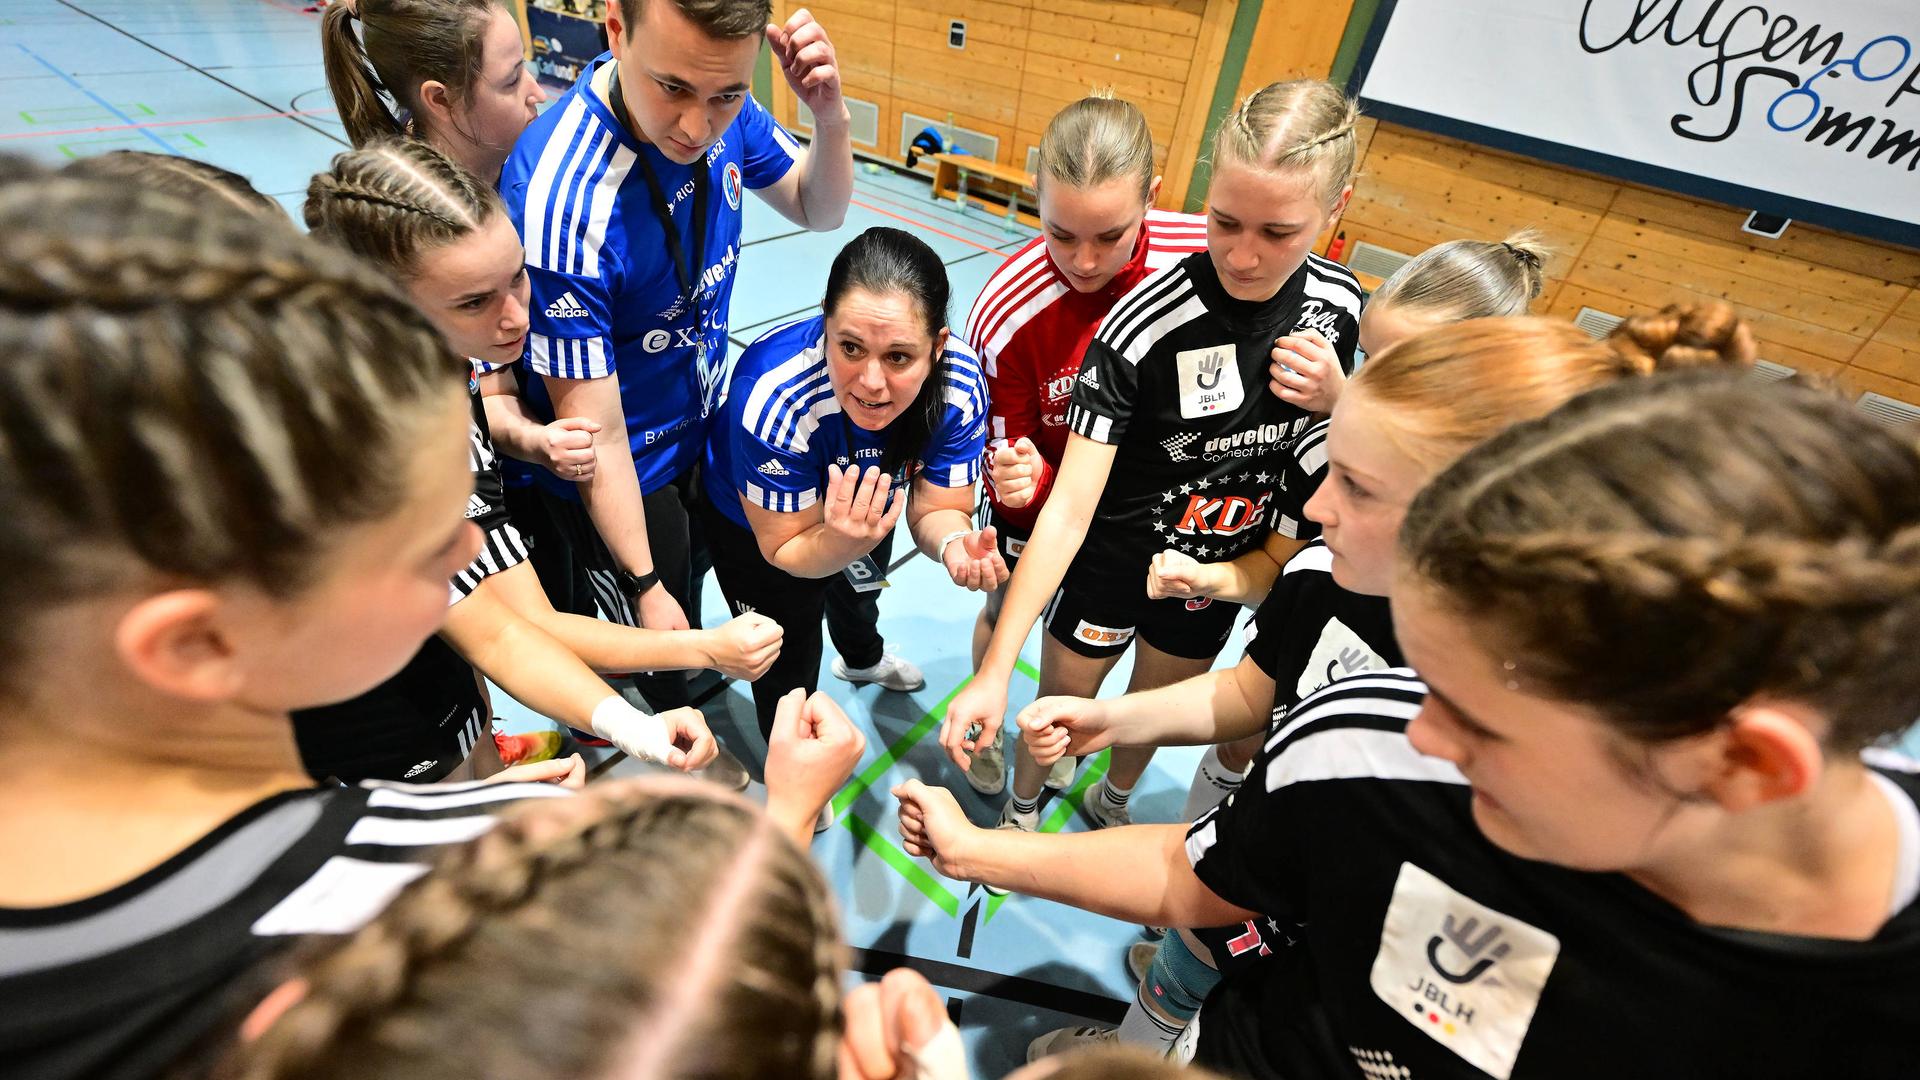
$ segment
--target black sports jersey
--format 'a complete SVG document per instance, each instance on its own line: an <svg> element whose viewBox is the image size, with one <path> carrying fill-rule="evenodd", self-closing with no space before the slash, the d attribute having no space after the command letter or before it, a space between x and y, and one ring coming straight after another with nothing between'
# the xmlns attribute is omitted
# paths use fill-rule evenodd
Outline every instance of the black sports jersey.
<svg viewBox="0 0 1920 1080"><path fill-rule="evenodd" d="M1316 539L1286 563L1272 588L1245 627L1246 655L1276 684L1271 716L1274 731L1298 701L1336 681L1362 672L1384 670L1405 664L1393 633L1389 600L1353 593L1339 586L1330 575L1331 553L1322 540ZM1210 949L1217 970L1229 976L1252 964L1266 962L1298 940L1300 930L1274 919L1258 919L1237 927L1194 929L1194 936ZM1304 445L1315 430L1325 434L1323 422L1295 445Z"/></svg>
<svg viewBox="0 0 1920 1080"><path fill-rule="evenodd" d="M314 779L353 783L365 780L432 782L445 778L464 762L482 737L490 737L490 717L473 668L439 635L429 636L401 670L374 688L344 702L294 711L291 716L302 761Z"/></svg>
<svg viewBox="0 0 1920 1080"><path fill-rule="evenodd" d="M1326 475L1328 460L1326 442L1331 420L1321 420L1310 426L1295 440L1282 460L1276 487L1269 504L1269 527L1271 531L1292 540L1311 540L1321 535L1321 527L1306 516L1305 509Z"/></svg>
<svg viewBox="0 0 1920 1080"><path fill-rule="evenodd" d="M1343 369L1352 369L1362 291L1351 274L1338 264L1311 255L1275 296L1264 302L1236 301L1222 289L1208 252L1198 252L1144 279L1108 314L1087 350L1068 414L1069 427L1082 436L1119 447L1082 552L1119 563L1143 562L1169 546L1207 562L1228 560L1260 544L1284 456L1314 417L1270 392L1268 374L1275 338L1313 329L1333 343Z"/></svg>
<svg viewBox="0 0 1920 1080"><path fill-rule="evenodd" d="M529 799L564 797L568 792L548 784L470 784L431 788L394 784L304 789L273 796L241 812L180 853L129 883L82 901L45 908L0 908L0 1059L13 1080L127 1080L158 1075L187 1048L243 1016L252 1002L230 1000L223 990L258 963L284 950L305 934L351 934L380 913L404 886L426 872L436 847L471 840L492 828L499 809Z"/></svg>
<svg viewBox="0 0 1920 1080"><path fill-rule="evenodd" d="M1244 629L1247 656L1276 683L1271 716L1275 727L1297 702L1336 680L1359 672L1401 667L1404 663L1394 633L1387 598L1361 595L1340 587L1331 575L1332 552L1318 538L1291 558Z"/></svg>
<svg viewBox="0 0 1920 1080"><path fill-rule="evenodd" d="M477 373L470 370L469 391L472 414L469 427L470 465L474 488L465 513L484 533L482 549L473 562L450 581L450 604L456 603L472 593L486 577L505 570L529 557L526 543L511 521L506 508L503 482L479 390Z"/></svg>
<svg viewBox="0 0 1920 1080"><path fill-rule="evenodd" d="M1233 1075L1395 1077L1402 1080L1692 1078L1911 1077L1916 1064L1911 1019L1920 1005L1920 811L1920 762L1870 753L1873 777L1897 813L1903 850L1891 919L1874 939L1861 943L1705 928L1622 875L1578 871L1513 856L1488 841L1473 822L1468 785L1452 764L1417 753L1404 731L1426 695L1423 683L1402 670L1351 676L1303 700L1272 739L1237 794L1191 827L1186 847L1197 876L1224 899L1306 926L1300 946L1227 979L1208 999L1198 1019L1196 1061Z"/></svg>

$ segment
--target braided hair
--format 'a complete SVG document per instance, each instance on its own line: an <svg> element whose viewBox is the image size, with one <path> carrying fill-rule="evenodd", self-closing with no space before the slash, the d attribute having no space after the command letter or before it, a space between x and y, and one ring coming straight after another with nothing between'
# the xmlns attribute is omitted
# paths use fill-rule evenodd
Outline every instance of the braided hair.
<svg viewBox="0 0 1920 1080"><path fill-rule="evenodd" d="M808 857L751 805L711 785L677 777L597 786L575 799L539 802L504 821L478 842L456 851L359 933L298 967L307 992L255 1042L235 1048L213 1075L248 1080L291 1078L566 1080L616 1074L641 1080L746 1078L828 1080L835 1075L845 957L829 888Z"/></svg>
<svg viewBox="0 0 1920 1080"><path fill-rule="evenodd" d="M0 579L0 690L15 690L36 613L126 584L131 564L150 574L197 582L243 579L278 597L288 597L316 578L318 557L343 527L387 517L404 499L404 481L390 465L407 450L423 411L444 408L466 367L388 278L263 216L206 211L137 186L47 175L0 185L0 422L0 558L9 569Z"/></svg>
<svg viewBox="0 0 1920 1080"><path fill-rule="evenodd" d="M419 140L388 138L336 155L329 170L311 179L303 211L308 228L316 235L379 263L403 279L415 273L422 255L477 232L505 208L497 193L429 144Z"/></svg>
<svg viewBox="0 0 1920 1080"><path fill-rule="evenodd" d="M1317 190L1327 208L1333 206L1355 178L1357 163L1357 126L1361 115L1357 103L1338 87L1323 80L1300 80L1271 83L1243 99L1214 134L1213 161L1232 160L1266 171L1311 170Z"/></svg>
<svg viewBox="0 0 1920 1080"><path fill-rule="evenodd" d="M1519 425L1462 457L1414 500L1401 535L1403 566L1488 637L1524 679L1548 696L1592 707L1629 738L1652 743L1706 732L1740 704L1761 698L1804 703L1827 718L1827 746L1844 754L1906 727L1920 711L1920 664L1913 663L1912 643L1920 634L1920 450L1911 431L1889 431L1825 391L1795 383L1764 385L1724 371L1702 370L1605 386L1548 416Z"/></svg>

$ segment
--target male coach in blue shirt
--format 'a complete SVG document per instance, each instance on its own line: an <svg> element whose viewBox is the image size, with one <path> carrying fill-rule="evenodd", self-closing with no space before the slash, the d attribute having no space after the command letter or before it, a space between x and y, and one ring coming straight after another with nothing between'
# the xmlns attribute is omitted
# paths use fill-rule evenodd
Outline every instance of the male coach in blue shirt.
<svg viewBox="0 0 1920 1080"><path fill-rule="evenodd" d="M742 194L749 189L791 221L813 231L831 231L845 218L854 178L847 115L833 46L809 12L800 9L782 26L769 25L769 0L622 0L610 5L606 26L611 47L523 134L502 171L501 190L525 244L532 291L526 393L528 409L541 423L558 415L597 422L595 469L581 483L529 468L573 558L586 565L600 607L618 619L657 629L685 628L691 579L688 501L696 494L689 478L722 390L730 296L740 250ZM800 146L748 93L762 38L815 121L811 147ZM645 686L657 708L686 703L682 679L678 699Z"/></svg>

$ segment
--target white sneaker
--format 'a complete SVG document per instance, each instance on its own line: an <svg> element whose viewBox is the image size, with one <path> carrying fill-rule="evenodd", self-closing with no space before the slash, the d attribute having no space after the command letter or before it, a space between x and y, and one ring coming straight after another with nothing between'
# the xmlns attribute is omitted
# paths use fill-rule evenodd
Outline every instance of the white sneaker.
<svg viewBox="0 0 1920 1080"><path fill-rule="evenodd" d="M835 677L855 684L874 683L888 690L900 692L914 692L924 688L926 681L923 673L916 665L893 652L890 645L884 645L882 658L873 666L857 669L849 668L843 658L836 656L831 665L831 670Z"/></svg>
<svg viewBox="0 0 1920 1080"><path fill-rule="evenodd" d="M982 746L974 752L971 765L965 774L968 783L977 792L983 795L997 795L1005 789L1006 771L1003 751L997 738L992 744Z"/></svg>
<svg viewBox="0 0 1920 1080"><path fill-rule="evenodd" d="M813 830L815 836L830 830L837 821L837 815L831 802L823 806L816 819Z"/></svg>
<svg viewBox="0 0 1920 1080"><path fill-rule="evenodd" d="M1136 986L1144 980L1156 957L1159 946L1157 942L1136 942L1128 947L1125 958L1127 970Z"/></svg>
<svg viewBox="0 0 1920 1080"><path fill-rule="evenodd" d="M1026 823L1016 814L1010 798L1005 805L996 828L998 830L1012 830L1028 832L1036 831L1037 821L1033 824ZM1010 890L991 885L982 885L990 895L1001 896L1009 895Z"/></svg>
<svg viewBox="0 0 1920 1080"><path fill-rule="evenodd" d="M1045 782L1047 788L1064 791L1072 787L1080 759L1071 755L1062 758L1051 767Z"/></svg>
<svg viewBox="0 0 1920 1080"><path fill-rule="evenodd" d="M1027 1054L1027 1062L1031 1064L1044 1057L1071 1051L1109 1046L1117 1043L1117 1029L1096 1027L1059 1028L1030 1042Z"/></svg>
<svg viewBox="0 0 1920 1080"><path fill-rule="evenodd" d="M1101 829L1132 824L1127 804L1115 805L1106 798L1107 785L1104 779L1099 783L1093 786L1082 799L1081 811L1096 828Z"/></svg>

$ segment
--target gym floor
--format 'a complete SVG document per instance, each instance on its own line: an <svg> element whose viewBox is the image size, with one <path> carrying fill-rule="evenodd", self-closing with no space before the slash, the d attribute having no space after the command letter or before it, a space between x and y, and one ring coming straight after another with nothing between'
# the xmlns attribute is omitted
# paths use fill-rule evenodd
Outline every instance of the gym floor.
<svg viewBox="0 0 1920 1080"><path fill-rule="evenodd" d="M836 884L857 972L875 975L905 963L917 967L946 993L973 1055L978 1078L1000 1077L1020 1063L1030 1038L1067 1023L1116 1022L1132 992L1121 957L1140 929L1026 897L993 898L973 886L946 879L900 850L889 787L912 775L951 784L979 823L994 823L1001 799L979 800L938 750L937 727L946 703L970 674L968 644L978 601L954 588L937 565L916 555L895 568L881 602L881 627L895 650L924 668L928 686L914 695L851 687L823 669L820 682L867 732L867 754L852 783L834 800L841 821L815 844L814 854ZM52 163L118 148L200 157L244 174L298 218L308 178L347 145L327 94L319 55L317 17L292 0L199 0L189 5L130 0L10 0L0 8L0 148ZM869 166L860 170L847 222L835 235L802 232L754 199L746 200L744 252L731 313L735 352L768 328L815 310L833 254L857 232L878 224L908 229L932 246L948 264L957 324L995 267L1033 234L989 216L931 202L925 181ZM1198 751L1161 753L1133 799L1139 819L1167 821L1177 816ZM765 752L743 687L713 687L704 706L715 729L757 771ZM1047 829L1087 828L1074 807L1106 762L1084 763L1077 788L1042 811ZM495 707L513 733L552 726L501 694ZM1033 697L1037 638L1011 688L1012 712ZM727 617L711 580L703 592L708 626ZM617 775L635 766L613 760L601 775ZM1130 667L1124 662L1108 684L1123 687ZM911 550L903 535L894 550Z"/></svg>

